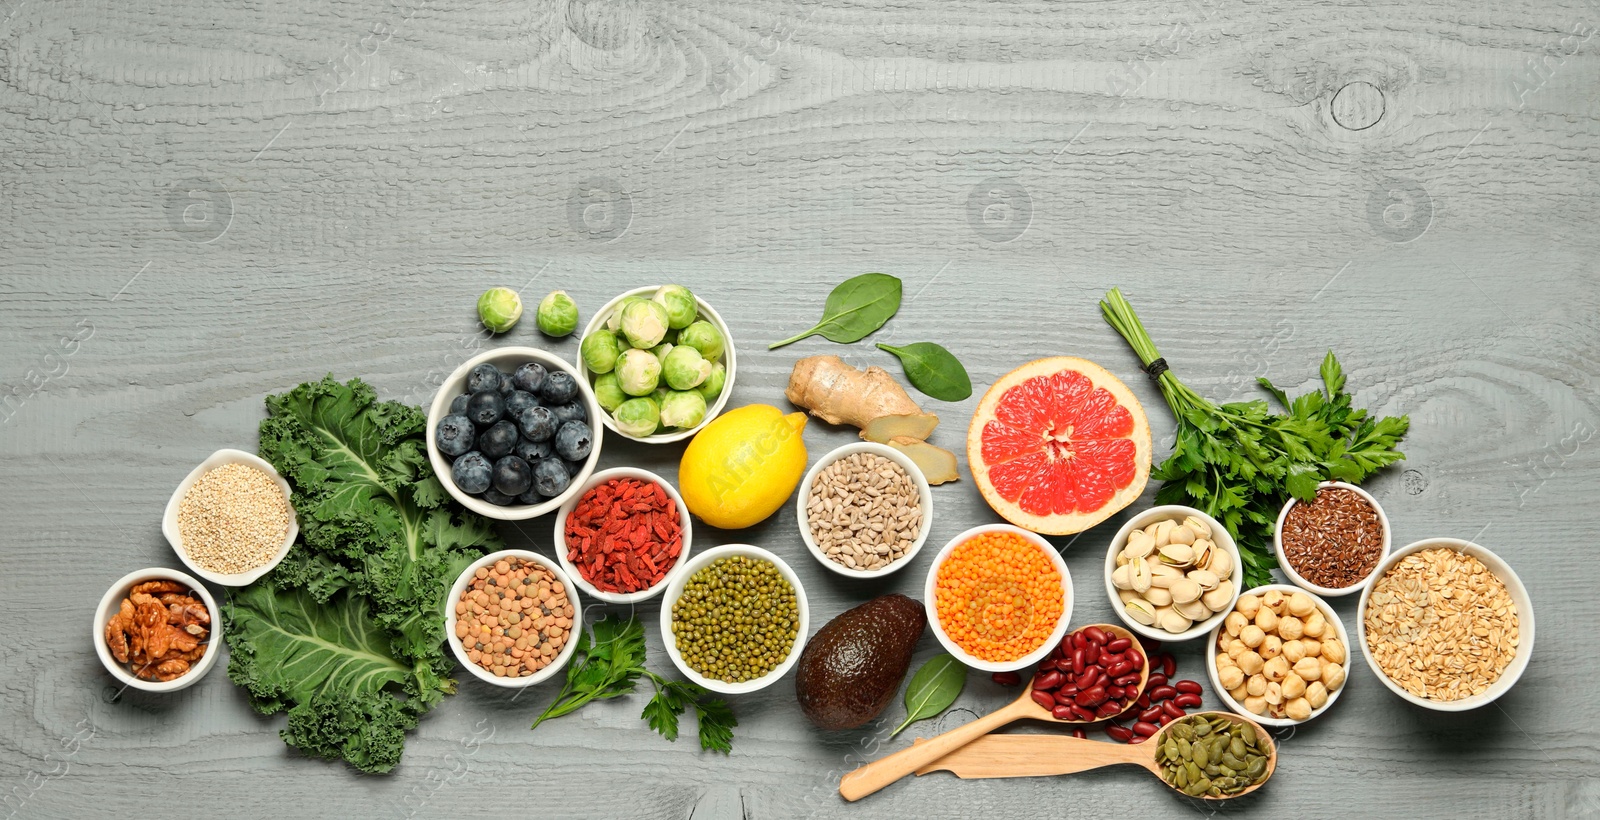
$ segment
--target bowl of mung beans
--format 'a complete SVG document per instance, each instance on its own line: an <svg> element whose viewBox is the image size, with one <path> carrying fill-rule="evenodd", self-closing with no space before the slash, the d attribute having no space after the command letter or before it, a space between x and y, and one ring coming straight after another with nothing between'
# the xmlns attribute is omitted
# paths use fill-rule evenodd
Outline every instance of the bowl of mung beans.
<svg viewBox="0 0 1600 820"><path fill-rule="evenodd" d="M670 658L688 680L720 694L739 694L761 690L784 676L797 661L809 627L807 600L800 579L782 559L767 551L750 545L734 544L716 547L696 555L674 574L665 591L660 615L663 641Z"/></svg>
<svg viewBox="0 0 1600 820"><path fill-rule="evenodd" d="M167 504L163 519L163 534L186 567L201 578L220 585L234 587L250 584L277 566L288 553L299 533L290 486L269 462L242 450L220 449L196 466L179 484Z"/></svg>
<svg viewBox="0 0 1600 820"><path fill-rule="evenodd" d="M818 459L802 480L797 493L796 512L802 539L813 556L828 570L848 577L869 578L885 576L909 565L926 541L932 522L932 493L925 475L909 457L887 445L860 441L837 448Z"/></svg>
<svg viewBox="0 0 1600 820"><path fill-rule="evenodd" d="M468 567L457 579L446 602L446 634L457 660L475 677L503 688L522 688L541 683L558 673L574 654L582 628L582 610L575 585L556 562L528 550L510 549L488 554Z"/></svg>

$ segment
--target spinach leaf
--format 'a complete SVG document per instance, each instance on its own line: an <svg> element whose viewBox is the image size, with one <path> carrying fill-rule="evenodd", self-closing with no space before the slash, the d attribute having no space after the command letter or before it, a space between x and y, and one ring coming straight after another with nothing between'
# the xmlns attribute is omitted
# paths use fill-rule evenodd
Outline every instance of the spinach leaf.
<svg viewBox="0 0 1600 820"><path fill-rule="evenodd" d="M933 657L923 664L913 676L907 688L904 698L908 714L906 720L890 734L892 738L914 722L940 714L954 702L964 687L967 669L951 655L946 653Z"/></svg>
<svg viewBox="0 0 1600 820"><path fill-rule="evenodd" d="M856 342L882 327L899 309L902 293L902 282L896 277L881 273L866 273L847 280L834 288L827 299L822 319L816 326L796 336L769 345L769 349L775 349L814 335L820 335L839 344Z"/></svg>
<svg viewBox="0 0 1600 820"><path fill-rule="evenodd" d="M969 375L957 358L946 349L936 343L921 342L897 348L879 342L877 347L898 357L903 365L907 378L917 389L933 398L950 402L962 401L971 396L972 387Z"/></svg>

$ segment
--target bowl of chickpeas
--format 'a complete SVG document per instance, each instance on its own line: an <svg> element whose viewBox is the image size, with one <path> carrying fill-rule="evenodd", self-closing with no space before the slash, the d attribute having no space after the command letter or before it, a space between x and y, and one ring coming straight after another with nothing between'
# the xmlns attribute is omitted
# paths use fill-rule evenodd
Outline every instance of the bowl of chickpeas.
<svg viewBox="0 0 1600 820"><path fill-rule="evenodd" d="M474 676L496 686L519 689L540 683L557 674L574 655L581 629L581 608L574 583L556 562L530 551L510 549L488 554L468 567L457 579L446 602L446 624L448 643L459 662Z"/></svg>
<svg viewBox="0 0 1600 820"><path fill-rule="evenodd" d="M1317 717L1330 708L1344 687L1351 664L1348 631L1333 609L1320 597L1290 585L1265 585L1242 594L1230 612L1210 633L1206 662L1211 683L1226 707L1272 727L1294 726Z"/></svg>

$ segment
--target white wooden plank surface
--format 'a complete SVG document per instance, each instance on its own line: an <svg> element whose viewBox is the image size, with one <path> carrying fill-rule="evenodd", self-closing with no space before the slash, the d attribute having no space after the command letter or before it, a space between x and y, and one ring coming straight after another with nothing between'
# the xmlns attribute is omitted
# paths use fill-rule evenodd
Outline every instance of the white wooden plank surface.
<svg viewBox="0 0 1600 820"><path fill-rule="evenodd" d="M1403 542L1439 534L1478 539L1515 563L1537 602L1542 638L1523 682L1496 706L1449 717L1403 707L1359 663L1336 712L1289 736L1272 786L1223 810L1237 816L1579 817L1600 815L1600 725L1590 692L1597 654L1591 502L1600 490L1600 318L1600 3L1503 3L1071 2L462 2L419 0L230 4L0 1L0 401L1 518L0 595L10 628L0 633L0 790L8 816L79 817L157 810L202 815L452 816L488 812L590 817L940 817L1207 813L1133 770L1034 782L967 782L931 775L846 807L833 790L839 774L908 740L885 741L901 707L861 731L820 734L803 721L787 684L739 700L736 752L726 759L660 740L637 719L642 695L527 730L549 692L514 699L470 682L422 722L394 775L372 778L291 753L219 670L181 695L118 697L88 644L86 622L106 583L134 567L175 564L157 520L172 486L209 451L253 444L263 396L325 373L368 378L387 397L419 402L477 344L471 301L488 285L569 290L589 311L627 286L680 280L715 303L742 344L736 401L778 403L792 359L818 351L886 364L866 344L843 351L816 338L769 354L764 344L809 324L833 282L869 269L902 276L908 301L879 339L941 341L961 356L981 386L1028 358L1060 353L1088 356L1134 382L1134 357L1100 319L1094 301L1111 285L1124 286L1177 372L1207 396L1245 396L1256 374L1305 388L1326 348L1339 352L1361 403L1413 417L1405 467L1372 481ZM787 508L750 532L708 538L756 542L797 560L818 622L878 593L919 591L923 566L878 584L844 582L807 561ZM1065 546L1082 594L1075 621L1111 617L1095 586L1099 552L1122 515ZM938 489L934 542L994 517L967 481ZM603 460L674 473L679 450L607 441ZM975 673L958 706L924 735L1000 705L1009 695ZM946 408L937 441L956 448L975 400ZM1159 441L1173 430L1156 390L1138 381ZM805 435L814 455L853 437L813 423ZM505 530L510 541L548 547L547 520ZM1184 673L1202 679L1197 646L1185 648Z"/></svg>

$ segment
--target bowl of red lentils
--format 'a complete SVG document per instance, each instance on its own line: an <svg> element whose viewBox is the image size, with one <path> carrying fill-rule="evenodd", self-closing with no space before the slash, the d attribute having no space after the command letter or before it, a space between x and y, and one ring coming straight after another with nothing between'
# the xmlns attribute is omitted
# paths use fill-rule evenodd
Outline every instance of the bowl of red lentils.
<svg viewBox="0 0 1600 820"><path fill-rule="evenodd" d="M290 502L292 494L289 484L268 462L249 452L224 448L212 454L185 477L171 496L163 517L163 534L186 567L203 579L224 586L236 587L250 584L277 566L289 551L298 534L297 516Z"/></svg>
<svg viewBox="0 0 1600 820"><path fill-rule="evenodd" d="M661 476L645 470L625 467L595 472L559 509L554 524L554 542L559 563L584 594L607 603L630 604L653 598L663 592L670 578L689 558L692 530L690 514L679 492Z"/></svg>
<svg viewBox="0 0 1600 820"><path fill-rule="evenodd" d="M971 528L949 541L934 558L926 580L924 600L931 629L945 649L968 666L989 672L1009 672L1029 667L1043 659L1066 635L1073 603L1073 588L1068 568L1058 552L1044 537L1011 525L993 524Z"/></svg>
<svg viewBox="0 0 1600 820"><path fill-rule="evenodd" d="M1324 481L1319 484L1315 497L1310 503L1291 498L1281 509L1274 531L1274 546L1280 567L1292 583L1323 597L1337 597L1362 592L1373 580L1391 550L1391 530L1388 518L1376 499L1365 490L1346 482Z"/></svg>
<svg viewBox="0 0 1600 820"><path fill-rule="evenodd" d="M495 686L521 688L538 684L557 674L573 656L582 627L580 601L569 576L554 561L527 550L511 549L488 554L465 569L453 586L446 605L446 631L449 644L458 661L474 676Z"/></svg>

